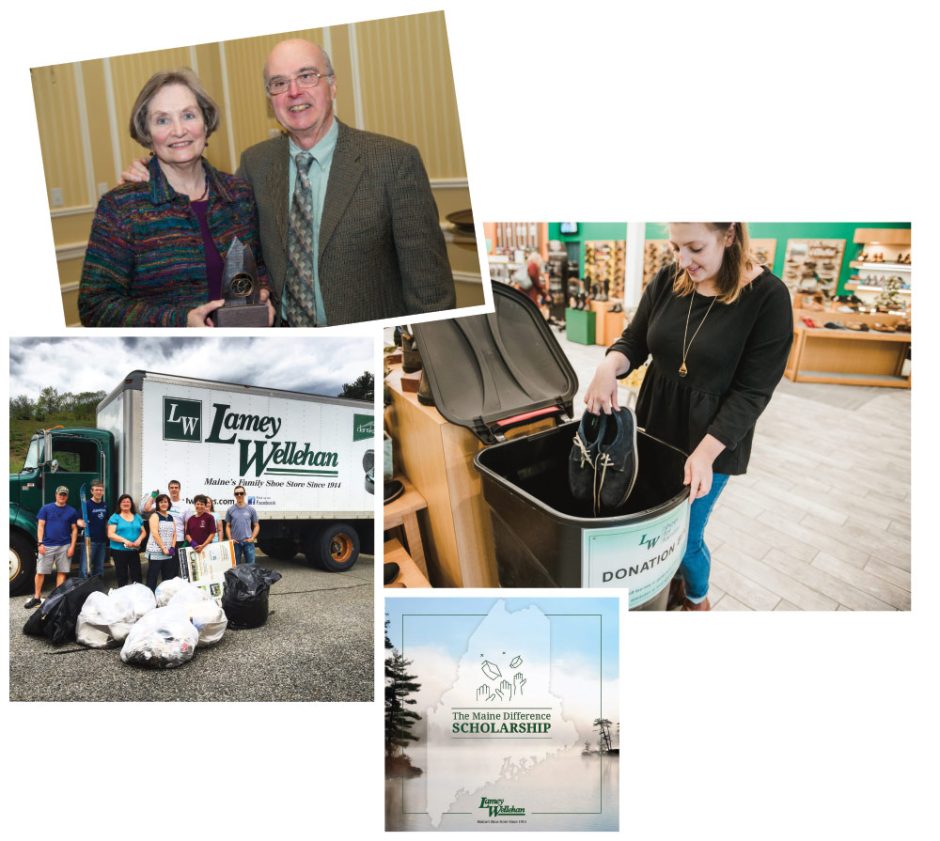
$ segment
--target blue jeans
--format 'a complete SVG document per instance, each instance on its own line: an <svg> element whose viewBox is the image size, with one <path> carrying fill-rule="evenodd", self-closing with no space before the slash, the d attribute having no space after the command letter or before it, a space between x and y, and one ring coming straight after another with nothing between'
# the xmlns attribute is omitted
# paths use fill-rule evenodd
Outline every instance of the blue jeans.
<svg viewBox="0 0 940 841"><path fill-rule="evenodd" d="M234 550L235 552L236 564L246 563L247 564L255 564L255 543L233 541Z"/></svg>
<svg viewBox="0 0 940 841"><path fill-rule="evenodd" d="M713 473L712 488L707 495L693 501L691 508L686 549L679 570L685 581L686 596L692 603L701 603L707 597L710 573L711 555L704 541L704 531L715 503L729 480L729 474Z"/></svg>
<svg viewBox="0 0 940 841"><path fill-rule="evenodd" d="M108 541L105 540L100 543L91 543L91 575L104 575L104 563L108 558ZM82 577L85 578L84 569L85 565L84 560L85 555L83 551L82 556Z"/></svg>
<svg viewBox="0 0 940 841"><path fill-rule="evenodd" d="M97 543L92 541L90 554L91 564L91 575L103 575L105 561L107 557L108 542ZM78 540L76 546L76 551L79 556L79 577L84 578L88 578L88 566L85 553L85 544L83 540Z"/></svg>

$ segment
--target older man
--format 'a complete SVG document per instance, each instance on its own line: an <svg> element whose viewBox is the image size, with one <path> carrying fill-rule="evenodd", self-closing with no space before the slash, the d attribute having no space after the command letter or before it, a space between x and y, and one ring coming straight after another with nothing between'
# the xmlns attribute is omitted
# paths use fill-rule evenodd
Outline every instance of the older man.
<svg viewBox="0 0 940 841"><path fill-rule="evenodd" d="M306 40L292 39L275 44L264 66L265 88L275 115L287 134L253 145L242 154L238 174L252 185L258 208L262 249L272 284L272 296L282 326L325 326L446 310L456 306L455 286L428 177L417 149L401 141L351 128L336 119L333 109L337 81L329 58L320 46ZM141 171L124 173L128 180L142 180Z"/></svg>

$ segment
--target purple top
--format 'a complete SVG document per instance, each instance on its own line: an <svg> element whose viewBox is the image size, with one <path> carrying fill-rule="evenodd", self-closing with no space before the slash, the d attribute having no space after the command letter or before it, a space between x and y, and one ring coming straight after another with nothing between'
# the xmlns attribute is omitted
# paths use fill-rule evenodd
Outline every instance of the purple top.
<svg viewBox="0 0 940 841"><path fill-rule="evenodd" d="M224 262L213 242L209 229L207 216L208 212L208 199L199 201L191 201L191 206L198 220L202 236L205 255L209 293L208 301L217 300L222 297L221 287Z"/></svg>

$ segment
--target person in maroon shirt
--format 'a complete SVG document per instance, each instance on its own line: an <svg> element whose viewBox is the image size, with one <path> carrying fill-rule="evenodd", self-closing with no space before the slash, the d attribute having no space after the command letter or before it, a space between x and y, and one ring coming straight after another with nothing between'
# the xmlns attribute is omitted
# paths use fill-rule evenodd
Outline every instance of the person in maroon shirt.
<svg viewBox="0 0 940 841"><path fill-rule="evenodd" d="M216 522L213 514L207 510L207 499L205 495L199 494L194 497L195 514L187 520L185 527L186 531L185 538L187 543L199 553L213 540L216 533Z"/></svg>

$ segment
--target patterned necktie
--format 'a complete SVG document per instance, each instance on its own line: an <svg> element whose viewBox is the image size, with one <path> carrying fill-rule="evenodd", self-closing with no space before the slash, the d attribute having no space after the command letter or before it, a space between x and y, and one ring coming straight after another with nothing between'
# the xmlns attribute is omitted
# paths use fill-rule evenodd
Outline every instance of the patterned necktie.
<svg viewBox="0 0 940 841"><path fill-rule="evenodd" d="M293 327L317 327L313 279L312 206L312 194L308 171L313 158L308 152L299 152L295 158L297 173L289 220L288 253L288 265L285 287L285 312L288 323Z"/></svg>

